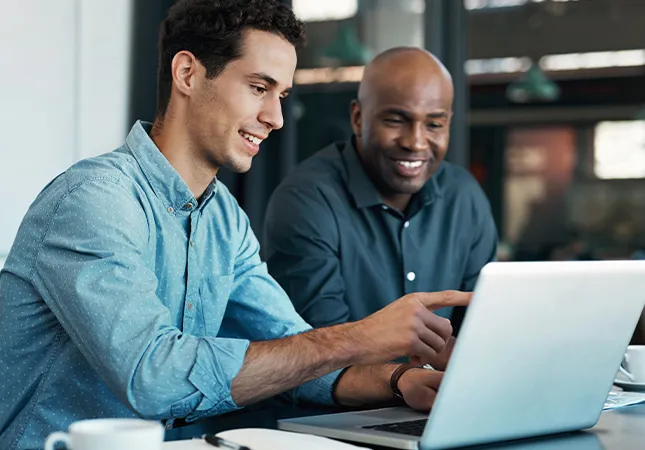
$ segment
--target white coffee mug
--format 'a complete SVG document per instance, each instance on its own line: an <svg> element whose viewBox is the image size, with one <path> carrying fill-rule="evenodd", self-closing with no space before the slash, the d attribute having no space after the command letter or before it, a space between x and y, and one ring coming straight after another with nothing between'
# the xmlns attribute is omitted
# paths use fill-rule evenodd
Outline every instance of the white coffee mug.
<svg viewBox="0 0 645 450"><path fill-rule="evenodd" d="M629 345L620 366L620 371L627 377L629 381L637 383L645 383L645 345Z"/></svg>
<svg viewBox="0 0 645 450"><path fill-rule="evenodd" d="M136 419L91 419L72 423L67 432L54 432L47 437L45 444L45 450L53 450L57 443L64 443L68 450L161 450L164 437L164 428L159 422Z"/></svg>

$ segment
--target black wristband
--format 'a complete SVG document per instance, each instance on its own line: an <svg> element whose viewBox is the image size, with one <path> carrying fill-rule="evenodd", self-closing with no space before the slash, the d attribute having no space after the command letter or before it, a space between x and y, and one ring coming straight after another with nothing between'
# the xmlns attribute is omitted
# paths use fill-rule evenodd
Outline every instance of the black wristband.
<svg viewBox="0 0 645 450"><path fill-rule="evenodd" d="M336 406L343 406L338 400L336 394L336 390L339 383L339 382L346 372L351 366L350 366L343 369L342 370L334 382L332 386L331 393L332 400Z"/></svg>
<svg viewBox="0 0 645 450"><path fill-rule="evenodd" d="M398 382L400 378L404 373L410 369L415 367L408 364L402 364L393 372L390 381L390 387L394 396L403 400L403 396L401 392L398 387Z"/></svg>

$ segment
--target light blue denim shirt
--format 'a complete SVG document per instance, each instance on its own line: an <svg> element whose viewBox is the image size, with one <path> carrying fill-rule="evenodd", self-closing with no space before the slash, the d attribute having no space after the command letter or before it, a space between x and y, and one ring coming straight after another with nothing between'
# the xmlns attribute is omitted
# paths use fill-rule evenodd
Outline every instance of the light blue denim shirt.
<svg viewBox="0 0 645 450"><path fill-rule="evenodd" d="M224 185L213 181L199 202L148 136L150 124L135 123L124 146L111 153L79 162L49 184L37 197L23 221L0 277L0 448L4 450L42 448L44 437L52 431L66 429L73 420L98 417L141 417L159 419L186 418L190 421L238 409L230 395L231 382L240 369L250 341L279 338L311 329L295 311L286 294L269 275L258 254L259 246L246 216ZM331 405L331 390L338 371L290 391L293 398Z"/></svg>

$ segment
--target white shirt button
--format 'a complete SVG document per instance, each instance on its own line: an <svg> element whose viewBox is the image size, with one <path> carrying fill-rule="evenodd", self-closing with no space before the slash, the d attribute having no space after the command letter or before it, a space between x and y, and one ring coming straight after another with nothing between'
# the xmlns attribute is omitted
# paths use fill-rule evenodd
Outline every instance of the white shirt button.
<svg viewBox="0 0 645 450"><path fill-rule="evenodd" d="M403 225L404 228L408 228L410 224L409 220L408 222L407 220Z"/></svg>
<svg viewBox="0 0 645 450"><path fill-rule="evenodd" d="M168 206L167 211L172 214L174 212L174 208L173 207L169 207Z"/></svg>
<svg viewBox="0 0 645 450"><path fill-rule="evenodd" d="M388 206L384 205L382 205L382 209L384 210L388 210Z"/></svg>
<svg viewBox="0 0 645 450"><path fill-rule="evenodd" d="M194 246L195 245L193 240L191 238L190 242L189 240L190 246Z"/></svg>
<svg viewBox="0 0 645 450"><path fill-rule="evenodd" d="M416 277L416 275L415 273L411 271L412 272L408 272L406 278L410 281L414 281Z"/></svg>

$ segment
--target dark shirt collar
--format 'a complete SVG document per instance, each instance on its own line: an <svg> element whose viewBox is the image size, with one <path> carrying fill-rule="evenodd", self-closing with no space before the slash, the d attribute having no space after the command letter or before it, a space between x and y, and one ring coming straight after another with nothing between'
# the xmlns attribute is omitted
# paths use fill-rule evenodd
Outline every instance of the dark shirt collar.
<svg viewBox="0 0 645 450"><path fill-rule="evenodd" d="M157 196L168 208L172 208L176 211L184 210L189 211L204 205L209 198L216 192L217 184L216 178L211 182L198 202L183 179L161 152L149 136L152 126L150 122L136 121L126 139L126 145L135 158L148 181Z"/></svg>
<svg viewBox="0 0 645 450"><path fill-rule="evenodd" d="M346 169L346 180L348 188L356 204L359 209L384 204L380 194L370 179L359 157L354 145L354 136L344 143L338 144ZM410 202L410 206L417 210L432 203L438 198L442 196L442 191L437 180L438 177L443 170L443 163L435 173L417 194L414 194Z"/></svg>

